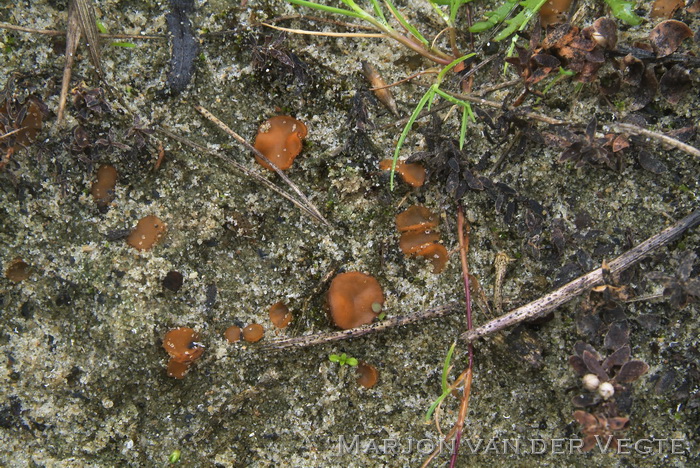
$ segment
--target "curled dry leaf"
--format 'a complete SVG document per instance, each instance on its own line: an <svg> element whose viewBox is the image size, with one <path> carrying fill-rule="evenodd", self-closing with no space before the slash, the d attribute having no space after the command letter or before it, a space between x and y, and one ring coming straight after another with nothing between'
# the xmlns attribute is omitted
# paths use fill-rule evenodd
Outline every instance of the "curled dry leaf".
<svg viewBox="0 0 700 468"><path fill-rule="evenodd" d="M683 40L693 36L691 29L685 23L675 20L669 20L659 23L651 32L649 38L658 57L665 57L675 52L679 47Z"/></svg>
<svg viewBox="0 0 700 468"><path fill-rule="evenodd" d="M663 75L659 82L659 90L662 96L671 104L678 104L686 95L692 87L692 83L689 70L688 70L677 64L676 64Z"/></svg>
<svg viewBox="0 0 700 468"><path fill-rule="evenodd" d="M593 22L591 35L592 39L602 47L608 49L615 49L617 42L617 27L615 21L609 18L602 17Z"/></svg>

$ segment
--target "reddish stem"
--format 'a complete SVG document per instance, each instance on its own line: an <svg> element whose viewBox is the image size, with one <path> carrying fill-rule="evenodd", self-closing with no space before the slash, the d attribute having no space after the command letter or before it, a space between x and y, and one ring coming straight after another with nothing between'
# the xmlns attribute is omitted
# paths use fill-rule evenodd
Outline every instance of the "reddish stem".
<svg viewBox="0 0 700 468"><path fill-rule="evenodd" d="M468 331L473 328L470 290L469 271L467 257L469 246L469 239L470 227L464 217L462 205L458 205L458 217L457 224L460 256L465 293L465 310ZM471 388L472 372L474 361L474 353L471 341L468 345L468 367L467 367L463 393L456 424L455 442L450 462L450 468L454 468L458 456L462 433L463 426L466 419Z"/></svg>

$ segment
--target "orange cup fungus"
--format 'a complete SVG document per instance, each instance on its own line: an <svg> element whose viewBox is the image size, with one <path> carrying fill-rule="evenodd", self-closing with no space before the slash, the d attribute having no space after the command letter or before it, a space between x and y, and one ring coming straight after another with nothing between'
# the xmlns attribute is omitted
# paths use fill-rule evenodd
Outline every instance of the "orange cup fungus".
<svg viewBox="0 0 700 468"><path fill-rule="evenodd" d="M240 341L242 332L240 327L234 325L227 328L224 333L224 336L229 343L234 343Z"/></svg>
<svg viewBox="0 0 700 468"><path fill-rule="evenodd" d="M396 170L406 183L414 187L419 187L423 185L425 181L426 173L425 169L420 163L408 163L398 160L396 166ZM392 166L393 160L391 159L385 159L380 162L379 167L382 170L386 170L390 171Z"/></svg>
<svg viewBox="0 0 700 468"><path fill-rule="evenodd" d="M259 341L263 338L264 334L264 329L261 324L252 323L245 327L242 331L243 339L246 341L253 343Z"/></svg>
<svg viewBox="0 0 700 468"><path fill-rule="evenodd" d="M204 349L202 345L197 342L199 335L192 328L186 327L182 327L168 331L165 336L162 346L171 357L167 369L168 376L179 379L183 378L193 363L202 356Z"/></svg>
<svg viewBox="0 0 700 468"><path fill-rule="evenodd" d="M305 124L289 116L275 116L262 123L255 138L254 147L264 155L281 170L286 170L290 168L302 149L302 140L307 136L307 128ZM270 170L274 170L267 162L256 156L256 161L261 165Z"/></svg>
<svg viewBox="0 0 700 468"><path fill-rule="evenodd" d="M328 293L328 302L332 319L339 328L346 329L355 328L365 324L371 323L381 310L384 300L383 291L376 279L371 276L358 272L348 272L337 275L331 283Z"/></svg>
<svg viewBox="0 0 700 468"><path fill-rule="evenodd" d="M29 278L31 274L31 267L24 261L20 258L16 258L10 262L5 271L5 275L11 282L18 283L25 280Z"/></svg>
<svg viewBox="0 0 700 468"><path fill-rule="evenodd" d="M139 220L135 229L131 232L127 238L127 243L138 250L147 250L154 246L163 236L166 231L167 225L155 216L149 215Z"/></svg>
<svg viewBox="0 0 700 468"><path fill-rule="evenodd" d="M360 362L357 368L357 372L359 375L357 379L358 384L368 389L373 387L377 383L379 375L378 370L373 366L365 362Z"/></svg>
<svg viewBox="0 0 700 468"><path fill-rule="evenodd" d="M421 256L431 261L433 268L433 273L437 274L443 271L447 263L448 255L446 248L436 242L440 240L440 234L431 230L437 226L437 217L426 208L421 206L413 205L396 217L396 223L398 231L402 233L399 241L399 245L403 253L408 256L413 255Z"/></svg>
<svg viewBox="0 0 700 468"><path fill-rule="evenodd" d="M115 198L115 188L118 174L116 169L110 165L101 165L97 172L97 180L91 185L91 193L98 207L105 207Z"/></svg>
<svg viewBox="0 0 700 468"><path fill-rule="evenodd" d="M286 328L289 324L293 317L287 306L283 302L279 302L270 307L269 316L271 321L275 327L280 328Z"/></svg>

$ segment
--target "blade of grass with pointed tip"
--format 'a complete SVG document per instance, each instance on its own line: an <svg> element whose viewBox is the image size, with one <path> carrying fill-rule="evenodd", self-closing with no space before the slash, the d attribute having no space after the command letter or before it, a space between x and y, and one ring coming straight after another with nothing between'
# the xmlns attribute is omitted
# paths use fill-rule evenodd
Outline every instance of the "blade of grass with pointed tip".
<svg viewBox="0 0 700 468"><path fill-rule="evenodd" d="M414 109L400 136L394 151L390 175L390 189L393 190L394 186L394 180L395 172L400 150L412 126L425 106L435 95L435 89L437 89L437 84L434 84L428 89Z"/></svg>
<svg viewBox="0 0 700 468"><path fill-rule="evenodd" d="M336 14L359 18L363 18L362 15L357 13L353 11L340 8L332 7L304 0L286 0L292 3L301 6L305 6L314 9L324 11L331 13Z"/></svg>
<svg viewBox="0 0 700 468"><path fill-rule="evenodd" d="M378 0L371 0L375 14L385 26L390 27L384 15Z"/></svg>
<svg viewBox="0 0 700 468"><path fill-rule="evenodd" d="M421 42L424 46L429 47L429 43L420 33L415 27L411 25L392 3L391 0L384 0L385 3L389 8L394 16L409 33Z"/></svg>
<svg viewBox="0 0 700 468"><path fill-rule="evenodd" d="M447 382L447 378L449 373L451 360L456 346L456 342L452 344L449 350L443 365L443 369L441 381L442 387L442 393L431 405L426 413L425 417L425 421L429 422L435 410L440 404L451 392L450 387Z"/></svg>

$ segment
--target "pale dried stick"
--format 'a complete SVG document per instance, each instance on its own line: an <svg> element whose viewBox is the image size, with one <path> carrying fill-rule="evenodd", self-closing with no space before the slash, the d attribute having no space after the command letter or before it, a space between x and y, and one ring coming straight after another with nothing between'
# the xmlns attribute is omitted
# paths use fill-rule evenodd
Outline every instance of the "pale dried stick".
<svg viewBox="0 0 700 468"><path fill-rule="evenodd" d="M655 139L663 143L692 155L696 157L700 157L700 150L694 147L669 136L639 127L635 125L627 123L612 123L607 125L619 132L621 132L644 136Z"/></svg>
<svg viewBox="0 0 700 468"><path fill-rule="evenodd" d="M9 30L34 34L53 36L61 36L66 34L66 31L60 30L39 29L20 26L2 22L0 22L0 29ZM166 40L168 36L162 35L149 35L127 34L105 34L101 33L97 35L102 38L117 39L130 39L161 40Z"/></svg>
<svg viewBox="0 0 700 468"><path fill-rule="evenodd" d="M316 214L309 210L306 206L291 195L277 187L274 183L262 175L243 166L222 152L216 151L203 146L163 128L158 128L154 130L163 135L173 139L193 148L200 152L209 154L217 157L229 164L239 171L257 181L268 188L274 191L291 202L309 216L317 220Z"/></svg>
<svg viewBox="0 0 700 468"><path fill-rule="evenodd" d="M325 225L330 227L330 224L315 206L293 182L272 162L262 153L258 150L246 140L234 131L223 122L202 106L195 104L194 108L206 118L212 122L261 159L272 167L277 174L295 191L309 210L314 213L314 217Z"/></svg>
<svg viewBox="0 0 700 468"><path fill-rule="evenodd" d="M334 332L305 335L297 337L279 339L268 342L261 346L261 349L272 350L278 350L295 347L300 348L337 341L344 340L382 331L399 326L406 325L428 319L436 318L445 316L460 310L460 306L455 303L419 312L406 316L395 316L386 318L382 321L356 328Z"/></svg>
<svg viewBox="0 0 700 468"><path fill-rule="evenodd" d="M461 338L471 342L478 338L501 330L524 321L542 316L594 287L604 283L602 269L601 267L568 283L555 291L495 319L471 331L462 334ZM651 252L668 244L679 237L686 231L700 224L700 210L696 210L670 227L651 237L635 247L608 263L608 268L612 274L620 272L634 265Z"/></svg>

